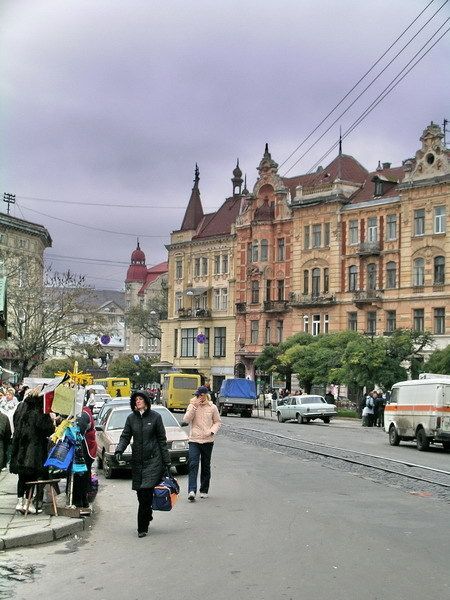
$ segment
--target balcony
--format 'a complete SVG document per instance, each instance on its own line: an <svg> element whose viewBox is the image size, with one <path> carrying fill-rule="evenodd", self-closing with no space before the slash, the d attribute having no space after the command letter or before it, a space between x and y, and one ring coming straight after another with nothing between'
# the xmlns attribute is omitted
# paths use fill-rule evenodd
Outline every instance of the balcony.
<svg viewBox="0 0 450 600"><path fill-rule="evenodd" d="M382 300L383 296L381 290L372 290L362 291L363 290L354 292L353 297L353 301L356 306L361 306L369 304L375 303Z"/></svg>
<svg viewBox="0 0 450 600"><path fill-rule="evenodd" d="M318 294L302 294L298 292L294 292L291 294L291 298L290 302L291 306L302 307L306 307L327 306L332 305L336 303L336 299L335 295L329 293L320 295Z"/></svg>
<svg viewBox="0 0 450 600"><path fill-rule="evenodd" d="M196 308L182 308L178 310L178 318L183 319L194 319L211 318L211 311L207 309Z"/></svg>
<svg viewBox="0 0 450 600"><path fill-rule="evenodd" d="M363 242L358 245L358 255L362 257L364 256L379 255L381 250L381 245L379 241L375 241L371 242Z"/></svg>
<svg viewBox="0 0 450 600"><path fill-rule="evenodd" d="M240 302L236 303L236 313L241 314L245 314L247 311L247 306L246 302Z"/></svg>
<svg viewBox="0 0 450 600"><path fill-rule="evenodd" d="M264 309L263 307L264 312L278 313L287 311L288 309L288 301L284 300L277 300L273 301L264 301Z"/></svg>

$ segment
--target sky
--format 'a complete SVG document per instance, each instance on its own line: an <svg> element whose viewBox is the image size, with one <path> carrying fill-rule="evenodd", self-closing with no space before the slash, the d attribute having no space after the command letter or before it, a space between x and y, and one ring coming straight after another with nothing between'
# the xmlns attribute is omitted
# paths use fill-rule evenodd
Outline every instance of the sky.
<svg viewBox="0 0 450 600"><path fill-rule="evenodd" d="M214 211L232 192L231 177L237 158L252 190L266 141L282 175L306 174L339 138L339 127L344 134L397 75L431 37L423 53L449 28L450 2L440 0L420 0L190 0L0 0L0 193L16 194L12 215L47 226L54 242L46 252L47 262L56 271L70 270L86 276L88 283L100 289L123 289L127 266L138 237L149 267L166 259L170 232L180 227L192 187L195 163L199 164L201 197L205 212ZM446 34L379 105L343 140L343 152L355 156L368 170L375 170L379 160L397 165L416 154L424 128L432 121L442 124L444 117L450 119L450 33ZM423 10L423 14L294 156L282 164ZM319 163L325 166L337 154L335 149ZM329 126L330 130L309 150ZM362 91L361 97L341 116ZM377 74L379 78L363 92Z"/></svg>

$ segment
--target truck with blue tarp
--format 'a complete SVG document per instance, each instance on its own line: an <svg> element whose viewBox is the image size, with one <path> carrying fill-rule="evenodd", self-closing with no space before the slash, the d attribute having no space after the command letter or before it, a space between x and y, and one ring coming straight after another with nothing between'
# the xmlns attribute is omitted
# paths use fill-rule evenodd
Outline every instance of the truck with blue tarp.
<svg viewBox="0 0 450 600"><path fill-rule="evenodd" d="M217 403L219 411L222 416L226 416L228 413L233 414L239 414L243 417L251 417L253 409L255 405L257 396L256 391L256 386L254 381L242 378L235 378L231 379L225 379L222 383L218 396Z"/></svg>

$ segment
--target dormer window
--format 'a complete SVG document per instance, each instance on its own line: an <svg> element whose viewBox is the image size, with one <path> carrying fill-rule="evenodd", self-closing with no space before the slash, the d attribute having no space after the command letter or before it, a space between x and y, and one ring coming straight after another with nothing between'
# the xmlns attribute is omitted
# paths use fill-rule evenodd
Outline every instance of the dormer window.
<svg viewBox="0 0 450 600"><path fill-rule="evenodd" d="M382 196L384 192L384 188L383 181L379 180L381 179L376 179L375 182L375 190L374 195L377 196Z"/></svg>

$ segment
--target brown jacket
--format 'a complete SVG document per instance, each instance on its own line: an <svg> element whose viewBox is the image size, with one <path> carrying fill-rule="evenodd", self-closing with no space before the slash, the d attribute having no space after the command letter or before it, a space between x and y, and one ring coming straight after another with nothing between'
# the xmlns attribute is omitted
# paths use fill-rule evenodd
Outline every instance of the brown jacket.
<svg viewBox="0 0 450 600"><path fill-rule="evenodd" d="M198 403L198 398L192 398L182 421L190 424L190 428L189 441L197 443L210 443L214 441L214 437L221 425L221 421L218 410L212 401L208 400Z"/></svg>

